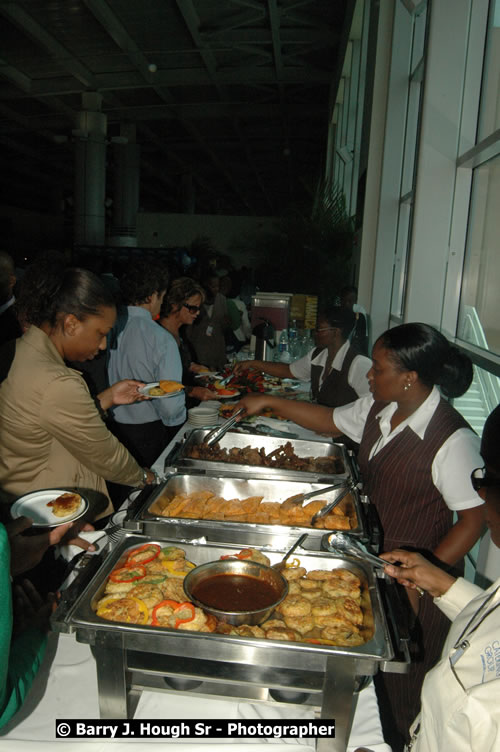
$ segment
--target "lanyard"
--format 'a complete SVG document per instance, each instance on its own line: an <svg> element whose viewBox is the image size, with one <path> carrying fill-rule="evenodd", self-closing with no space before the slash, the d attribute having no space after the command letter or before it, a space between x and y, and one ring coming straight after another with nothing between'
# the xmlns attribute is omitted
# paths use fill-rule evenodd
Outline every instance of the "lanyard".
<svg viewBox="0 0 500 752"><path fill-rule="evenodd" d="M496 595L500 589L498 585L472 616L456 641L453 647L455 651L450 657L450 663L453 671L456 663L464 653L466 649L471 645L467 638L475 632L488 616L500 606L500 601L488 611L484 612L490 602ZM479 618L475 626L471 626L476 618Z"/></svg>

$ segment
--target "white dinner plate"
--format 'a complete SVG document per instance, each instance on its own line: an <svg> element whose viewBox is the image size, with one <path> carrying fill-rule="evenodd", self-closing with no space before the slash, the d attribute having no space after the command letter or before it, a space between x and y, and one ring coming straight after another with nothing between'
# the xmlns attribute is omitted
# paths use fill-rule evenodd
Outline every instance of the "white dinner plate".
<svg viewBox="0 0 500 752"><path fill-rule="evenodd" d="M177 396L184 391L184 388L178 390L173 392L169 392L162 395L150 395L149 390L154 387L159 387L159 382L151 382L140 388L138 390L141 394L149 397L153 399L160 399L172 397Z"/></svg>
<svg viewBox="0 0 500 752"><path fill-rule="evenodd" d="M54 500L64 493L74 493L73 491L61 488L59 489L45 489L29 493L16 500L11 508L11 516L15 519L24 516L31 518L33 521L33 526L42 527L53 527L77 520L84 515L88 508L89 504L87 499L80 494L81 498L80 506L74 513L64 517L59 517L54 514L51 508L46 505L50 502Z"/></svg>

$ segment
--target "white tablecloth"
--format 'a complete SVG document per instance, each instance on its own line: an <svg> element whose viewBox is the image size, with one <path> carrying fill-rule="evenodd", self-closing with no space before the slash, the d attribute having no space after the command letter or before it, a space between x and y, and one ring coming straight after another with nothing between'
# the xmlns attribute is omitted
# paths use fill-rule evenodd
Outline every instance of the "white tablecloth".
<svg viewBox="0 0 500 752"><path fill-rule="evenodd" d="M49 643L44 661L23 708L0 732L0 741L5 750L11 752L38 752L51 749L57 743L57 752L79 752L83 750L98 752L132 749L126 746L132 741L134 752L146 752L150 744L161 743L168 746L168 752L196 752L203 747L213 751L222 744L227 752L241 752L241 743L251 745L251 752L269 752L269 744L273 745L272 752L290 752L295 747L298 752L314 752L312 740L238 740L215 739L179 740L151 739L141 741L124 739L117 740L92 738L67 740L55 738L55 719L99 719L97 679L95 662L89 646L77 643L73 635L53 635L49 636ZM197 697L184 692L164 692L143 691L134 717L144 719L178 720L199 719L267 719L308 719L314 717L312 710L298 706L259 704ZM376 752L390 752L390 748L383 742L375 693L372 683L359 694L348 751L352 752L359 746L368 747Z"/></svg>

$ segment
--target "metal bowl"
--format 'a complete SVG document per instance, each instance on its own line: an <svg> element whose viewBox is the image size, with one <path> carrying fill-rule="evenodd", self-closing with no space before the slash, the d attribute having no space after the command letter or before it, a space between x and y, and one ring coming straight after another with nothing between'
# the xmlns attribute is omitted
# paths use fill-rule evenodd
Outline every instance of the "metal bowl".
<svg viewBox="0 0 500 752"><path fill-rule="evenodd" d="M213 614L218 620L236 626L245 625L258 625L264 622L284 599L288 593L288 582L280 573L271 567L252 561L233 559L225 559L206 563L196 567L189 572L183 580L184 590L188 599L208 613ZM270 584L279 592L279 597L269 607L248 611L225 611L207 605L193 596L192 592L199 583L218 574L234 574L251 576Z"/></svg>

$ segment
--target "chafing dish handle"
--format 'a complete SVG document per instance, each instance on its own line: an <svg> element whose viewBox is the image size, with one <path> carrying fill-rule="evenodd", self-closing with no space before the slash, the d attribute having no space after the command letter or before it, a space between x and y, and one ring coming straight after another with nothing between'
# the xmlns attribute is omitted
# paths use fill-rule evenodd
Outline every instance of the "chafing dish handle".
<svg viewBox="0 0 500 752"><path fill-rule="evenodd" d="M145 486L133 501L129 505L127 508L127 513L125 519L125 521L133 520L147 499L148 499L152 492L158 488L158 486L150 484Z"/></svg>
<svg viewBox="0 0 500 752"><path fill-rule="evenodd" d="M164 470L170 465L174 465L176 460L180 453L181 448L185 440L186 439L179 441L175 442L175 443L170 451L166 456L164 462Z"/></svg>
<svg viewBox="0 0 500 752"><path fill-rule="evenodd" d="M394 580L385 576L379 579L380 589L388 617L388 625L396 652L394 658L390 661L381 662L380 670L393 673L407 673L411 660L410 652L411 628L415 619L415 615L409 601L405 588Z"/></svg>
<svg viewBox="0 0 500 752"><path fill-rule="evenodd" d="M369 497L365 496L362 499L361 507L364 518L365 528L367 536L366 540L362 539L364 543L369 544L375 552L379 553L382 540L382 529L379 516L374 504L370 501Z"/></svg>
<svg viewBox="0 0 500 752"><path fill-rule="evenodd" d="M76 577L67 588L61 591L60 598L58 602L56 610L52 615L50 621L53 631L65 633L69 633L72 631L71 620L71 614L76 601L81 593L97 572L104 560L104 552L97 554L84 554L79 560L74 569L79 571Z"/></svg>

